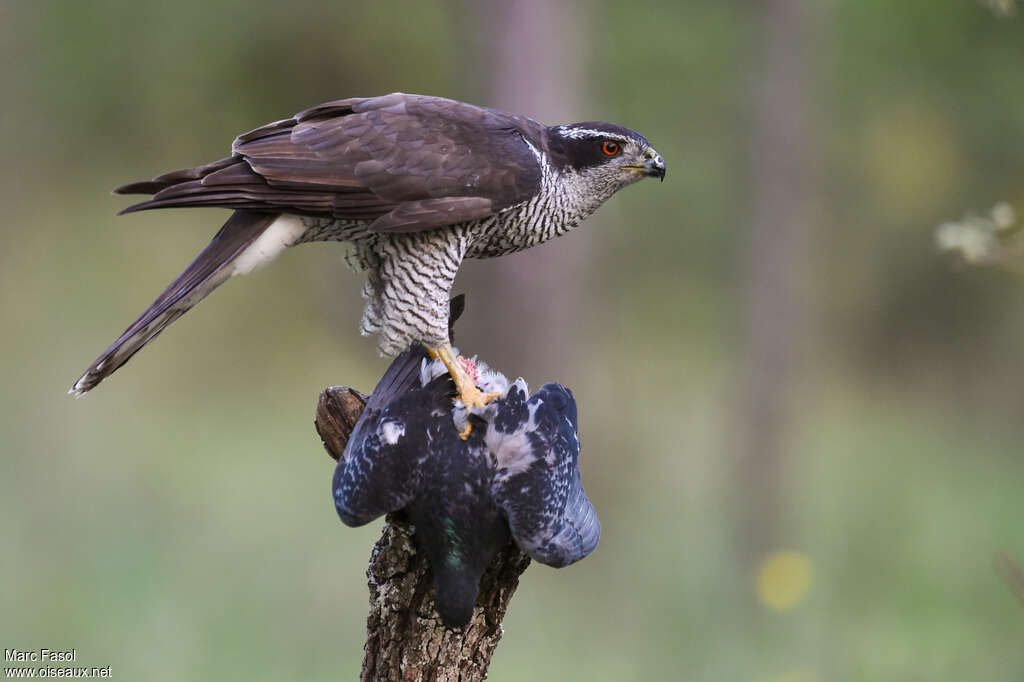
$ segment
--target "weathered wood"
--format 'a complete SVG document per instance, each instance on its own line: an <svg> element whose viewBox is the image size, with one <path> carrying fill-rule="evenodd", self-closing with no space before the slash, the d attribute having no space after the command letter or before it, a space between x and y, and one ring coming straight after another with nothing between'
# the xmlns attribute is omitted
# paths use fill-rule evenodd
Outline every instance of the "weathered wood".
<svg viewBox="0 0 1024 682"><path fill-rule="evenodd" d="M323 389L318 400L315 421L315 426L327 452L336 461L340 460L349 438L366 404L367 396L351 388L339 386Z"/></svg>
<svg viewBox="0 0 1024 682"><path fill-rule="evenodd" d="M370 595L370 609L361 680L386 682L473 682L485 679L492 655L503 633L502 622L519 578L531 560L511 541L494 559L482 578L480 593L472 620L463 628L449 629L442 624L434 607L433 576L425 554L417 546L413 525L398 514L390 514L386 519L381 538L373 548L367 573ZM326 449L333 459L339 459L365 404L365 397L353 389L335 386L324 390L319 397L315 425Z"/></svg>

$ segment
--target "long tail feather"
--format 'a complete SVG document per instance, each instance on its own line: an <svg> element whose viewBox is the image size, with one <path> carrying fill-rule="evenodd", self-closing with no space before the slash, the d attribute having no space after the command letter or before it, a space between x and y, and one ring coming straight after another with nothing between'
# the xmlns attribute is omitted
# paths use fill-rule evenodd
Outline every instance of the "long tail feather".
<svg viewBox="0 0 1024 682"><path fill-rule="evenodd" d="M190 309L233 274L247 272L257 265L272 258L298 238L302 226L298 223L284 224L281 235L274 235L274 243L262 244L260 238L278 218L278 214L236 211L206 247L192 262L83 374L68 392L78 397L86 393L118 369L143 347L157 336L171 323Z"/></svg>

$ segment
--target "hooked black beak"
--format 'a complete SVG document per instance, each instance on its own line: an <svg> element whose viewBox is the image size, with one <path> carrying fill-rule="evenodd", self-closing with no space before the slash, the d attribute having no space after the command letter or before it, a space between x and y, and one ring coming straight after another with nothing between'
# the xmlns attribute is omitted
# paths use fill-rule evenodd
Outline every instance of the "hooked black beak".
<svg viewBox="0 0 1024 682"><path fill-rule="evenodd" d="M663 158L658 154L654 154L654 156L645 162L642 166L642 170L646 176L656 177L663 181L666 173L666 167Z"/></svg>

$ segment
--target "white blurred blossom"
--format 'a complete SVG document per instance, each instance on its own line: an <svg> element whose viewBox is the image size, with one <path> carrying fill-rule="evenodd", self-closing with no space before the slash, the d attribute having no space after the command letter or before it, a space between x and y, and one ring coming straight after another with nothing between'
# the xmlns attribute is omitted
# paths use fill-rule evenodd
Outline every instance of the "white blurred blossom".
<svg viewBox="0 0 1024 682"><path fill-rule="evenodd" d="M935 232L935 239L938 250L958 255L965 263L973 265L994 265L1021 266L1011 261L1019 259L1024 263L1024 243L1013 207L1004 201L993 206L988 216L968 214L960 221L951 221L939 225Z"/></svg>
<svg viewBox="0 0 1024 682"><path fill-rule="evenodd" d="M939 226L935 236L939 250L958 253L969 263L976 264L981 263L992 257L999 247L998 240L993 233L983 229L978 229L972 224L965 222L948 222Z"/></svg>
<svg viewBox="0 0 1024 682"><path fill-rule="evenodd" d="M1013 16L1016 11L1016 0L980 0L981 4L987 7L996 15L1000 17L1006 17Z"/></svg>
<svg viewBox="0 0 1024 682"><path fill-rule="evenodd" d="M991 212L992 219L999 230L1006 230L1012 227L1016 222L1016 218L1014 210L1012 206L1006 202L1000 202L994 206Z"/></svg>

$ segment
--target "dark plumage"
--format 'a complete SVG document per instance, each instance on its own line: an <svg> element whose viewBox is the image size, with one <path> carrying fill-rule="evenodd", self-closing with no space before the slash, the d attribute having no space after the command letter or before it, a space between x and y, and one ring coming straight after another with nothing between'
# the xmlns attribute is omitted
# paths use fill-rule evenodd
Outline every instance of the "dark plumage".
<svg viewBox="0 0 1024 682"><path fill-rule="evenodd" d="M526 117L441 98L396 93L380 97L347 99L326 103L237 137L228 158L123 186L115 192L150 194L151 198L126 208L122 213L168 207L217 206L236 211L222 230L160 297L91 365L71 389L78 396L92 389L177 318L233 274L244 274L273 259L291 245L315 241L343 241L352 244L351 265L367 273L362 332L378 334L380 351L393 356L414 341L422 342L446 362L465 404L481 406L487 402L459 369L446 341L449 291L464 257L487 258L525 249L569 231L618 190L646 176L664 178L665 164L641 134L611 123L589 123L547 127Z"/></svg>
<svg viewBox="0 0 1024 682"><path fill-rule="evenodd" d="M213 206L278 211L351 220L374 220L371 231L418 231L484 217L532 197L539 189L542 169L522 141L540 136L540 125L530 119L440 98L396 95L374 98L359 98L326 103L239 136L232 145L233 156L198 168L169 173L147 182L129 184L114 191L123 194L154 194L152 199L127 208L122 213L177 206Z"/></svg>
<svg viewBox="0 0 1024 682"><path fill-rule="evenodd" d="M453 384L438 362L429 363L424 349L418 346L398 356L371 395L335 471L333 489L336 508L342 521L351 526L363 525L384 514L404 509L415 525L417 537L434 570L438 612L446 626L462 626L471 618L483 571L511 536L533 559L559 568L585 557L596 547L601 530L595 511L583 492L578 465L579 448L575 402L570 391L557 384L547 384L529 398L522 379L510 385L502 375L483 369L480 384L488 389L500 389L501 396L485 409L482 427L474 430L467 441L460 440L455 422L466 418L460 409L453 420Z"/></svg>

